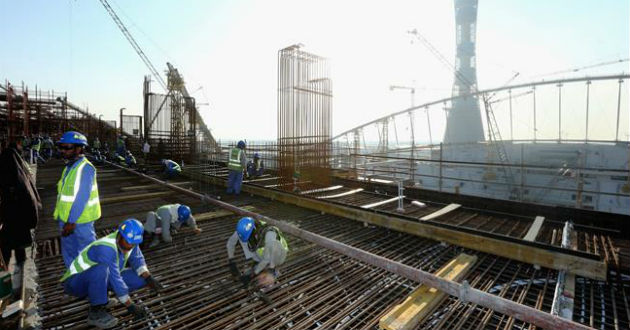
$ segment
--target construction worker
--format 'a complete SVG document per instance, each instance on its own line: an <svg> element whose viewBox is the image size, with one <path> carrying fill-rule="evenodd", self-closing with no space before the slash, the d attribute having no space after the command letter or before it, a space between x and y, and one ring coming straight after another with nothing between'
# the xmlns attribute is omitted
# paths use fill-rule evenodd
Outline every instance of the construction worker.
<svg viewBox="0 0 630 330"><path fill-rule="evenodd" d="M93 142L93 144L92 149L95 150L100 150L101 146L101 145L100 141L98 137L96 137Z"/></svg>
<svg viewBox="0 0 630 330"><path fill-rule="evenodd" d="M163 240L168 243L172 242L171 232L175 233L184 224L192 228L195 233L197 234L201 233L201 229L197 227L196 222L188 206L179 204L170 204L159 207L155 212L151 211L147 213L145 227L146 232L154 237L149 247L153 247L159 244L160 240L159 236L160 232Z"/></svg>
<svg viewBox="0 0 630 330"><path fill-rule="evenodd" d="M258 153L254 153L253 161L248 162L247 167L248 178L249 177L254 177L261 176L263 173L264 169L264 165Z"/></svg>
<svg viewBox="0 0 630 330"><path fill-rule="evenodd" d="M227 165L229 172L228 176L227 189L227 194L231 194L233 193L238 196L240 193L242 182L243 177L243 173L246 168L247 160L245 152L246 145L244 141L238 141L238 142L236 147L232 148L229 154L228 165Z"/></svg>
<svg viewBox="0 0 630 330"><path fill-rule="evenodd" d="M164 287L151 275L139 246L143 238L143 226L137 219L127 219L119 225L118 230L93 242L84 248L74 260L61 279L64 289L67 294L81 298L88 298L90 305L88 313L87 324L105 329L117 326L117 319L107 312L108 296L108 291L112 289L120 303L125 305L128 311L136 320L146 317L145 307L140 304L133 303L128 294L147 285L157 292ZM125 268L128 264L130 268Z"/></svg>
<svg viewBox="0 0 630 330"><path fill-rule="evenodd" d="M163 174L165 179L170 179L180 174L181 172L181 168L179 164L169 159L164 159L163 158L162 163L164 167L164 171Z"/></svg>
<svg viewBox="0 0 630 330"><path fill-rule="evenodd" d="M45 160L41 157L40 152L42 145L42 139L40 136L36 136L32 141L31 150L32 148L32 161L34 162L45 163Z"/></svg>
<svg viewBox="0 0 630 330"><path fill-rule="evenodd" d="M126 136L122 135L119 135L116 144L116 153L124 157L124 156L126 153L126 146L125 142Z"/></svg>
<svg viewBox="0 0 630 330"><path fill-rule="evenodd" d="M244 217L237 222L236 230L228 240L226 245L228 254L229 264L230 271L235 278L239 278L244 286L248 287L252 279L256 278L258 288L264 288L274 284L279 273L275 268L284 263L288 252L288 245L280 230L277 227L268 225L262 221L255 220L250 217ZM251 259L256 263L254 267L248 270L241 275L234 258L235 254L235 245L240 242L246 259Z"/></svg>
<svg viewBox="0 0 630 330"><path fill-rule="evenodd" d="M44 159L48 160L52 158L52 156L54 144L51 138L47 135L43 138L42 152Z"/></svg>
<svg viewBox="0 0 630 330"><path fill-rule="evenodd" d="M69 131L64 133L57 143L58 148L66 164L57 186L58 195L54 212L54 218L58 221L61 234L62 257L67 268L82 249L96 239L93 222L100 218L101 212L96 175L96 170L84 155L84 149L88 146L87 139L83 134L73 131Z"/></svg>
<svg viewBox="0 0 630 330"><path fill-rule="evenodd" d="M133 155L130 150L127 150L125 158L125 162L128 167L131 168L135 168L137 164L136 161L135 157Z"/></svg>

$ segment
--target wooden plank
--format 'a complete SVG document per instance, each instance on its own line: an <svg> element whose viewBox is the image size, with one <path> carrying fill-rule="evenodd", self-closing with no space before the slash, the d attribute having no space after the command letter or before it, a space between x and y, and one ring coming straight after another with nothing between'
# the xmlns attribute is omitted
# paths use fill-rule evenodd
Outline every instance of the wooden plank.
<svg viewBox="0 0 630 330"><path fill-rule="evenodd" d="M431 220L461 207L461 204L452 203L448 205L439 210L423 217L419 219L423 221Z"/></svg>
<svg viewBox="0 0 630 330"><path fill-rule="evenodd" d="M268 188L273 188L283 186L287 186L295 184L292 182L289 183L277 184L270 185L266 185L263 187ZM297 185L305 183L309 183L312 181L302 181L295 183Z"/></svg>
<svg viewBox="0 0 630 330"><path fill-rule="evenodd" d="M248 180L247 180L242 181L246 183L251 182L256 182L272 180L282 178L280 177L269 177L267 178L254 179Z"/></svg>
<svg viewBox="0 0 630 330"><path fill-rule="evenodd" d="M148 199L167 196L173 194L173 191L163 191L165 192L160 192L148 193L132 195L118 196L103 198L100 199L100 204L103 205L121 202L125 202L132 201Z"/></svg>
<svg viewBox="0 0 630 330"><path fill-rule="evenodd" d="M143 190L153 188L163 187L162 185L156 184L150 184L146 185L132 186L125 187L121 187L120 190L123 191L130 191ZM170 184L177 185L183 185L192 184L192 182L190 181L187 181L183 182L175 182Z"/></svg>
<svg viewBox="0 0 630 330"><path fill-rule="evenodd" d="M231 215L234 215L235 213L231 211L223 209L220 210L197 214L194 215L194 217L197 222L207 220L223 217ZM250 205L251 206L245 206L240 208L242 208L249 211L255 211L256 209L255 207Z"/></svg>
<svg viewBox="0 0 630 330"><path fill-rule="evenodd" d="M398 196L393 198L364 205L360 206L360 207L364 209L369 209L378 206L390 203L396 201L401 200L399 199L406 197L404 196Z"/></svg>
<svg viewBox="0 0 630 330"><path fill-rule="evenodd" d="M536 216L535 220L534 221L523 239L527 241L535 241L536 238L541 228L545 218L541 216Z"/></svg>
<svg viewBox="0 0 630 330"><path fill-rule="evenodd" d="M342 188L344 187L341 185L335 185L337 186L333 186L322 188L314 189L300 192L300 195L323 192L335 190Z"/></svg>
<svg viewBox="0 0 630 330"><path fill-rule="evenodd" d="M318 199L327 199L336 198L353 194L357 193L364 190L363 188L359 188L345 192L333 195L319 196Z"/></svg>
<svg viewBox="0 0 630 330"><path fill-rule="evenodd" d="M267 189L251 185L244 185L242 190L246 192L269 198L273 200L311 209L322 212L414 235L448 243L478 251L489 253L510 259L558 270L566 269L578 275L592 279L605 281L607 277L607 265L605 261L569 254L547 249L543 247L516 242L438 226L425 222L413 222L405 219L358 208L341 205L332 205L327 202L280 191ZM199 175L184 171L183 174L200 181L216 184L224 184L225 180L219 178Z"/></svg>
<svg viewBox="0 0 630 330"><path fill-rule="evenodd" d="M422 284L406 298L404 302L394 307L384 316L380 319L379 323L380 329L393 330L400 330L413 329L441 303L447 294L434 288ZM462 253L438 270L435 275L447 280L458 282L470 271L477 260L476 256Z"/></svg>

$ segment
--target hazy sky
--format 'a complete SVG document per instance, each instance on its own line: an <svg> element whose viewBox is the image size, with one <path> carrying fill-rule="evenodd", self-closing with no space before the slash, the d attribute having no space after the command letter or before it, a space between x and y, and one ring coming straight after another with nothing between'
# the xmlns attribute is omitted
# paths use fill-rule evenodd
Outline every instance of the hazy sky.
<svg viewBox="0 0 630 330"><path fill-rule="evenodd" d="M222 139L244 138L251 139L276 138L277 51L291 44L304 43L306 50L331 59L333 70L333 133L341 132L380 116L409 107L409 94L403 91L388 91L389 84L412 85L417 88L417 104L449 95L454 75L419 42L412 43L405 31L416 28L452 63L455 45L453 1L441 0L396 1L292 0L171 1L109 0L156 68L163 71L168 60L179 69L215 137ZM0 79L39 88L67 91L70 100L110 119L116 119L119 108L126 107L129 114L141 114L143 76L149 72L98 0L28 0L20 1L0 0L0 19L4 31L0 48ZM628 0L532 0L528 1L480 0L477 29L477 60L479 88L501 86L518 71L519 77L514 83L552 78L545 74L629 57L630 8ZM572 75L630 72L628 62L576 72Z"/></svg>

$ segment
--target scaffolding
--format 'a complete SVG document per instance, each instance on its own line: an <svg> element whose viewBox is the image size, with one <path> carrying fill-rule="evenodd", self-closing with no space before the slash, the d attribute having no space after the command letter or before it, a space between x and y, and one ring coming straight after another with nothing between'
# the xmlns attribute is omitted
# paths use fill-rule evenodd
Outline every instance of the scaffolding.
<svg viewBox="0 0 630 330"><path fill-rule="evenodd" d="M98 136L101 141L115 141L116 133L116 125L99 119L87 109L82 108L68 101L67 93L60 93L52 91L43 91L37 87L32 90L23 85L16 86L7 81L0 85L0 140L8 142L13 141L22 136L49 136L54 139L59 138L64 131L73 130L81 132L87 136L90 142Z"/></svg>
<svg viewBox="0 0 630 330"><path fill-rule="evenodd" d="M197 110L195 99L188 94L183 78L171 64L167 63L168 68L167 75L167 94L159 94L151 92L151 81L150 76L145 76L144 83L144 122L143 133L146 140L152 145L162 146L158 157L190 162L199 154L221 150Z"/></svg>

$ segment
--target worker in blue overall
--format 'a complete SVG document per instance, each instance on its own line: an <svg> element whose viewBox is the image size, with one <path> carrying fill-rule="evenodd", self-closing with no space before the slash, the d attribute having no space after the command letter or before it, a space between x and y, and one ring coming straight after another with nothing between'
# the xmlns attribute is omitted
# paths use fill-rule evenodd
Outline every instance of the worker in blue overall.
<svg viewBox="0 0 630 330"><path fill-rule="evenodd" d="M229 171L228 175L227 190L227 194L234 194L238 196L240 194L243 177L243 173L246 168L247 158L244 149L245 151L246 145L242 140L238 142L236 147L232 148L230 152L227 166Z"/></svg>
<svg viewBox="0 0 630 330"><path fill-rule="evenodd" d="M87 324L105 329L117 326L117 319L108 312L106 307L108 303L108 291L112 290L121 304L125 305L129 313L133 315L136 320L146 317L146 307L133 302L130 298L129 293L148 285L157 293L164 287L150 274L143 255L138 245L143 241L143 226L137 219L127 219L119 225L118 230L93 242L83 249L75 259L60 280L67 294L81 298L88 298L90 305L88 313Z"/></svg>
<svg viewBox="0 0 630 330"><path fill-rule="evenodd" d="M285 262L289 249L288 244L282 233L277 227L269 225L263 221L255 220L250 217L243 217L237 224L235 231L228 240L226 246L228 254L229 268L234 277L240 279L244 286L248 287L253 279L255 279L257 288L263 289L274 284L279 274L277 268ZM235 254L235 247L240 243L245 258L254 262L252 267L241 274L236 263Z"/></svg>
<svg viewBox="0 0 630 330"><path fill-rule="evenodd" d="M254 153L253 160L253 161L248 162L247 167L247 173L249 178L257 177L263 175L264 169L264 164L260 157L258 153Z"/></svg>
<svg viewBox="0 0 630 330"><path fill-rule="evenodd" d="M177 176L181 173L181 168L179 164L169 159L163 159L162 162L164 169L163 175L165 179L169 179L173 178Z"/></svg>
<svg viewBox="0 0 630 330"><path fill-rule="evenodd" d="M57 142L57 146L66 164L62 173L62 177L57 184L57 198L53 216L58 222L61 234L61 244L64 263L68 267L82 249L95 240L94 223L101 215L101 210L96 175L96 170L84 154L84 150L87 146L87 139L83 134L73 131L68 131L62 135L61 139Z"/></svg>

